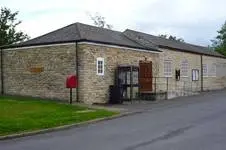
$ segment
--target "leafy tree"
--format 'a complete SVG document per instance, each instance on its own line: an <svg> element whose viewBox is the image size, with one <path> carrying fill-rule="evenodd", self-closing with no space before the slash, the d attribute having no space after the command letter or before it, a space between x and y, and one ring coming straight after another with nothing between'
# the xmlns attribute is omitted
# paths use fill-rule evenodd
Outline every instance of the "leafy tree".
<svg viewBox="0 0 226 150"><path fill-rule="evenodd" d="M159 37L167 39L168 37L168 35L166 34L160 34Z"/></svg>
<svg viewBox="0 0 226 150"><path fill-rule="evenodd" d="M111 25L106 23L105 17L101 16L100 14L96 13L94 16L90 14L88 14L93 22L95 26L102 28L112 29L114 27Z"/></svg>
<svg viewBox="0 0 226 150"><path fill-rule="evenodd" d="M11 12L11 10L7 8L1 8L0 15L0 46L12 44L24 41L25 40L29 39L28 35L23 33L24 32L18 31L17 32L16 27L22 22L17 20L16 16L18 15L18 11L16 12Z"/></svg>
<svg viewBox="0 0 226 150"><path fill-rule="evenodd" d="M184 42L184 39L180 38L178 38L175 36L164 34L160 34L159 37L171 40L182 42Z"/></svg>
<svg viewBox="0 0 226 150"><path fill-rule="evenodd" d="M226 56L226 20L225 23L224 23L219 31L218 32L217 30L218 34L214 40L211 40L212 44L212 47L218 52Z"/></svg>

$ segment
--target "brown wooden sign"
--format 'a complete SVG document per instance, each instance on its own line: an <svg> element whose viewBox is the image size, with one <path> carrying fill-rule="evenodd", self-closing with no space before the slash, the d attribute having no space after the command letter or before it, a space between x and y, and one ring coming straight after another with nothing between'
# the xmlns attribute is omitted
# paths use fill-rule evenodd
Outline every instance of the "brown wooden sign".
<svg viewBox="0 0 226 150"><path fill-rule="evenodd" d="M144 92L151 92L152 90L152 62L150 61L140 61L139 64L139 85L140 89L139 89L141 93Z"/></svg>
<svg viewBox="0 0 226 150"><path fill-rule="evenodd" d="M40 73L44 71L44 67L31 67L33 68L29 68L29 71L32 73Z"/></svg>

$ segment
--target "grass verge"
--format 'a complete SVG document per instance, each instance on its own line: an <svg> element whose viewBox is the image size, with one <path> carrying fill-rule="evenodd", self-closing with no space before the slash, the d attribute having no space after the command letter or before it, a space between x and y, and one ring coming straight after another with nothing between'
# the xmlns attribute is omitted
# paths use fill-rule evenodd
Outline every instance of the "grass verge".
<svg viewBox="0 0 226 150"><path fill-rule="evenodd" d="M84 107L74 105L64 104L49 101L45 100L40 100L31 98L27 98L8 96L0 96L0 136L30 131L43 129L75 123L78 123L90 120L112 116L118 114L118 112L113 112L105 110L97 109L91 109Z"/></svg>

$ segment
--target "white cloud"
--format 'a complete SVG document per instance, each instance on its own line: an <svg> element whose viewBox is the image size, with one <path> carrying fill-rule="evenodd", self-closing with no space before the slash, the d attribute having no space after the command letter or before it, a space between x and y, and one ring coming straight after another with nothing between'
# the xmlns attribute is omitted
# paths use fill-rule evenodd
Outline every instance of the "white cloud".
<svg viewBox="0 0 226 150"><path fill-rule="evenodd" d="M171 34L185 39L185 41L205 45L209 44L209 40L213 38L216 34L216 32L224 22L226 19L226 0L214 0L216 1L208 0L173 0L169 1L163 0L143 0L141 1L135 0L70 0L59 1L53 0L19 0L21 1L13 0L1 0L1 6L5 6L8 7L14 11L18 10L20 13L18 17L24 22L18 28L28 33L31 37L35 37L61 27L65 26L74 22L81 22L91 24L93 23L88 16L87 12L93 13L98 12L105 17L107 22L113 25L114 29L123 31L124 29L129 28L157 35L160 34Z"/></svg>

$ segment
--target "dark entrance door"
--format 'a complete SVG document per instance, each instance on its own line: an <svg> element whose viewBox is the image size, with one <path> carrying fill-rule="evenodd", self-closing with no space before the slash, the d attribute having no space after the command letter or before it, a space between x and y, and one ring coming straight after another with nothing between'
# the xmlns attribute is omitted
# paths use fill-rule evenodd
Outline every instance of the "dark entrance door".
<svg viewBox="0 0 226 150"><path fill-rule="evenodd" d="M142 93L151 92L152 90L152 62L150 61L140 61L139 64L139 89L140 93Z"/></svg>

